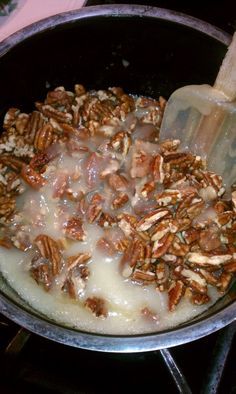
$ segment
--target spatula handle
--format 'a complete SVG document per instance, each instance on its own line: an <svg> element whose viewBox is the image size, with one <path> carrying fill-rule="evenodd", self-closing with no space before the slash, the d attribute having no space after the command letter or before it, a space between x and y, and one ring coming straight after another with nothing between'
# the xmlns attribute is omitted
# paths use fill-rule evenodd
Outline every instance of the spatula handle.
<svg viewBox="0 0 236 394"><path fill-rule="evenodd" d="M231 43L226 54L221 66L214 85L214 88L222 92L226 97L227 101L234 101L236 98L236 32L235 32Z"/></svg>

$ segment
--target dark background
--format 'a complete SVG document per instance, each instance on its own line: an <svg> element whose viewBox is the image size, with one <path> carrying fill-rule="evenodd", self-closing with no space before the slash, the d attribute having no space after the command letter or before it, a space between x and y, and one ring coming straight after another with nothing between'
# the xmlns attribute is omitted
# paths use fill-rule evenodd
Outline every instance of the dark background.
<svg viewBox="0 0 236 394"><path fill-rule="evenodd" d="M129 0L124 1L120 0L115 1L109 0L104 1L100 0L88 0L85 5L113 4L117 3L122 4L136 4L149 5L173 10L187 14L198 18L208 22L222 29L231 34L236 30L236 0L197 0L151 0L147 1L141 0L137 0L133 1Z"/></svg>

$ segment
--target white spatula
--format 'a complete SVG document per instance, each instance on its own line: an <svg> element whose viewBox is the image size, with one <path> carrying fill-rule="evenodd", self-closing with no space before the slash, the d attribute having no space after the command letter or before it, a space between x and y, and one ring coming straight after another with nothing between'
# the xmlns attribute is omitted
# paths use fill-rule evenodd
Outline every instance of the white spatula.
<svg viewBox="0 0 236 394"><path fill-rule="evenodd" d="M160 140L171 138L180 140L182 148L189 150L196 154L206 158L209 169L223 176L224 182L227 188L236 181L236 77L236 31L221 66L213 87L206 85L192 85L183 87L175 91L171 96L168 101L165 111L160 133Z"/></svg>

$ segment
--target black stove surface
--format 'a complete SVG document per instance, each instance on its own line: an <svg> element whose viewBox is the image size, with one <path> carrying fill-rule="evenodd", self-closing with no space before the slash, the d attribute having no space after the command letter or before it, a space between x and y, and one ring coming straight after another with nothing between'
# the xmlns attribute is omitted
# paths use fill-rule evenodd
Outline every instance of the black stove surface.
<svg viewBox="0 0 236 394"><path fill-rule="evenodd" d="M119 354L99 353L73 348L59 344L29 333L4 317L0 315L0 362L1 368L0 393L4 394L41 393L49 394L60 393L64 394L129 393L147 393L153 391L160 393L171 393L236 394L236 323L197 341L167 350L135 354ZM147 2L137 0L133 1L116 1L123 4L134 3L163 7L182 12L199 18L215 25L231 34L236 30L236 0L207 0L203 2L195 1L174 0L156 1L151 0ZM108 4L114 4L114 1L87 0L87 5Z"/></svg>

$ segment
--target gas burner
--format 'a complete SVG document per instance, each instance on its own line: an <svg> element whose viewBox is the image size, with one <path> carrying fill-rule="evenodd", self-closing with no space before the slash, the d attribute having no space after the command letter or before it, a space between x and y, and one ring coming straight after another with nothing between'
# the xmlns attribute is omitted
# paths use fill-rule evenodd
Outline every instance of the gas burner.
<svg viewBox="0 0 236 394"><path fill-rule="evenodd" d="M236 376L232 372L232 367L235 363L236 345L235 337L236 329L236 322L221 330L197 341L170 349L143 353L124 354L95 352L74 348L59 344L30 333L0 315L0 335L1 339L0 360L2 367L2 378L0 384L0 393L61 393L65 394L78 393L92 394L99 393L121 393L125 387L126 392L147 392L152 390L155 385L162 391L166 390L170 394L178 392L188 394L200 393L204 394L215 393L233 393L236 387ZM112 389L110 385L112 381Z"/></svg>

